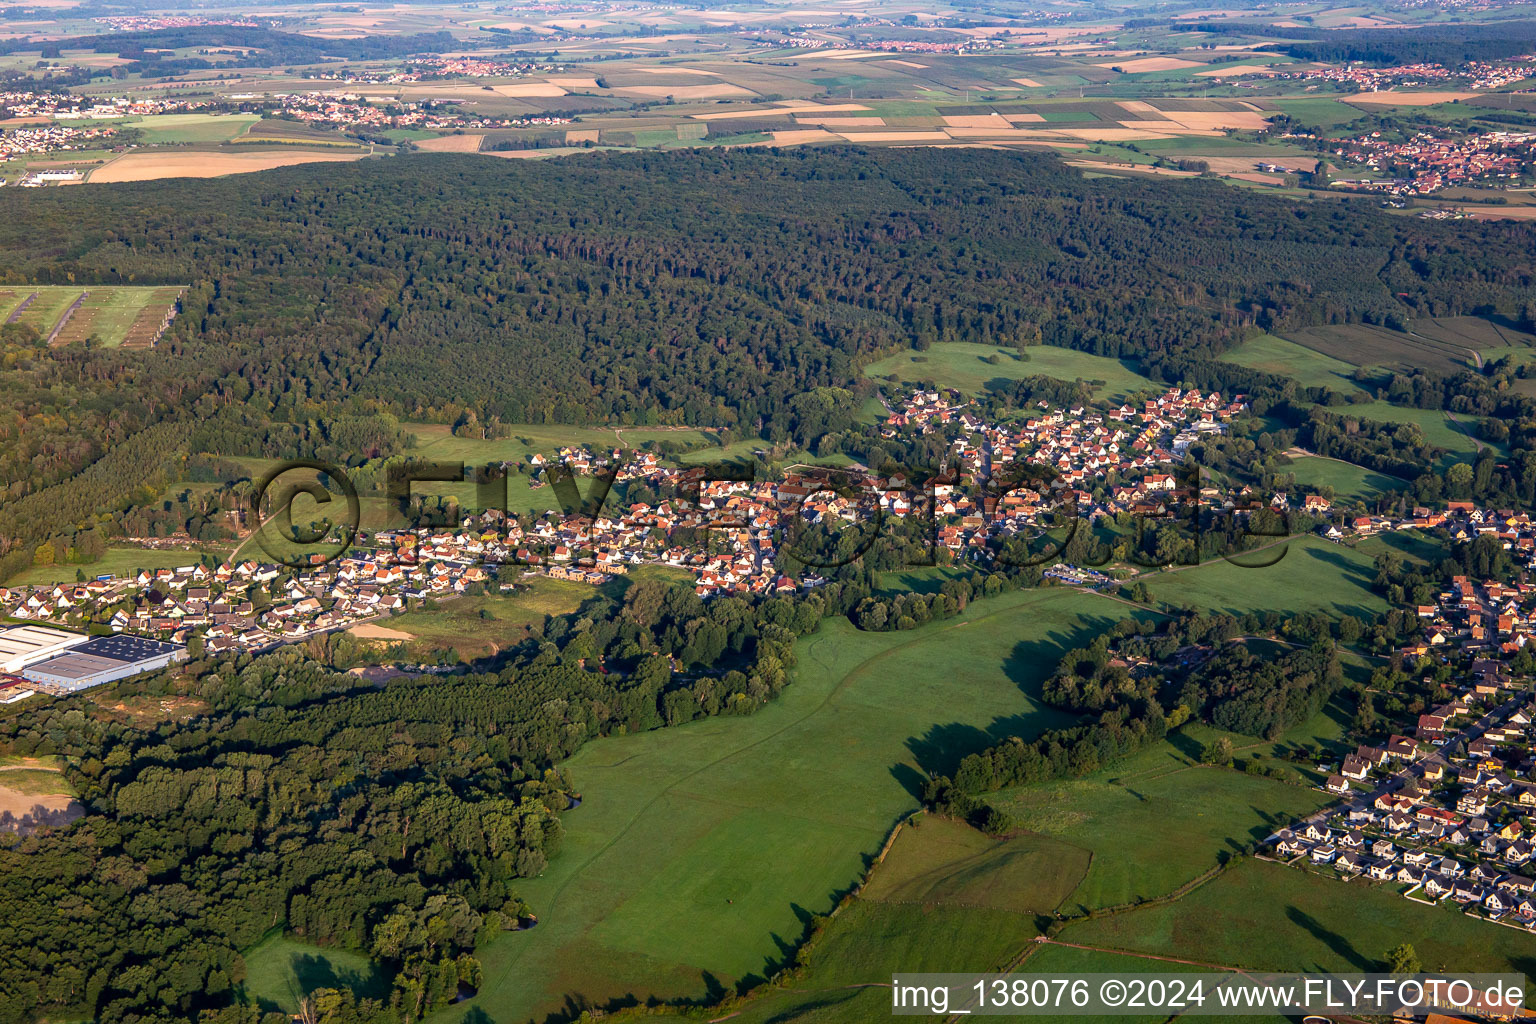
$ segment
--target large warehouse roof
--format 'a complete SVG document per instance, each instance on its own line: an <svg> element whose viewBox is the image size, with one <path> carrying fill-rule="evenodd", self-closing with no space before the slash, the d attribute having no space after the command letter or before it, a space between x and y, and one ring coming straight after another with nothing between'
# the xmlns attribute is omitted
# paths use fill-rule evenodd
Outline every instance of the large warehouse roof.
<svg viewBox="0 0 1536 1024"><path fill-rule="evenodd" d="M88 636L41 625L19 625L0 628L0 673L14 673L26 666L88 641Z"/></svg>
<svg viewBox="0 0 1536 1024"><path fill-rule="evenodd" d="M120 635L93 637L47 660L27 666L25 677L36 682L52 684L70 691L119 679L144 671L161 667L180 656L185 649L181 644L149 638L124 634Z"/></svg>

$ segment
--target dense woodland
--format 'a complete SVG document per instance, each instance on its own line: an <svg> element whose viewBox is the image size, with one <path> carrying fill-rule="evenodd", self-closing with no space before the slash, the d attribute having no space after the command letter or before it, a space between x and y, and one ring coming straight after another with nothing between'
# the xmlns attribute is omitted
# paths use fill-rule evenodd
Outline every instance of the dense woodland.
<svg viewBox="0 0 1536 1024"><path fill-rule="evenodd" d="M0 717L0 752L23 756L62 755L88 814L66 830L0 837L0 913L15 938L0 948L0 1023L71 1013L101 1021L242 1020L243 951L275 929L372 955L394 979L385 1001L327 1000L322 1023L411 1021L453 999L461 985L478 986L475 946L526 921L515 880L538 874L560 846L562 813L575 793L554 767L592 736L659 728L711 715L751 713L778 694L787 682L795 640L864 592L834 584L809 600L701 601L690 587L641 580L619 598L595 597L577 613L555 618L509 654L495 673L395 679L380 687L324 666L331 638L257 658L195 660L178 671L120 685L117 695L172 695L190 715L143 726L74 699L37 703Z"/></svg>
<svg viewBox="0 0 1536 1024"><path fill-rule="evenodd" d="M0 44L0 53L8 54L40 49L43 59L58 58L62 49L116 54L128 61L104 73L120 78L130 74L162 75L200 68L269 67L291 64L315 64L334 59L376 60L422 53L453 51L460 44L446 31L400 35L366 35L350 38L323 38L256 27L233 25L194 25L72 37L66 41L32 40L26 36ZM248 51L216 63L199 57L175 57L171 51L189 48L231 48Z"/></svg>
<svg viewBox="0 0 1536 1024"><path fill-rule="evenodd" d="M0 329L0 480L0 576L25 564L25 551L98 512L124 509L187 452L314 456L322 447L352 463L399 449L398 418L455 422L471 411L481 423L613 422L710 425L731 434L807 444L840 424L802 397L817 388L861 388L859 366L883 353L950 340L1056 344L1175 369L1210 359L1254 329L1497 309L1514 316L1532 304L1536 226L1516 222L1434 223L1341 204L1299 204L1204 182L1088 181L1050 156L972 150L635 153L532 165L438 155L283 171L246 178L74 190L0 199L0 282L188 283L180 315L155 351L46 350L26 328ZM135 437L162 423L198 424L200 437L177 445ZM108 452L129 451L88 479L76 476Z"/></svg>
<svg viewBox="0 0 1536 1024"><path fill-rule="evenodd" d="M1407 32L1392 28L1332 29L1302 25L1279 26L1232 19L1216 20L1183 20L1164 23L1173 30L1235 36L1263 36L1297 41L1264 46L1302 60L1330 63L1359 62L1386 65L1437 63L1453 68L1469 61L1493 61L1530 53L1536 41L1536 27L1528 21L1433 25L1419 26Z"/></svg>

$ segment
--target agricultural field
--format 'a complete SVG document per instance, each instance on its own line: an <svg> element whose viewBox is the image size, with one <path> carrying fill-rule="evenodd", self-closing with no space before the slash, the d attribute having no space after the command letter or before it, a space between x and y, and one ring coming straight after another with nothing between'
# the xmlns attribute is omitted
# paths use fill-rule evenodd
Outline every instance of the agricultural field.
<svg viewBox="0 0 1536 1024"><path fill-rule="evenodd" d="M299 145L312 145L367 150L365 146L337 131L312 126L305 123L273 118L251 120L242 131L228 140L239 145L278 144Z"/></svg>
<svg viewBox="0 0 1536 1024"><path fill-rule="evenodd" d="M1307 125L1327 129L1358 120L1364 114L1361 110L1337 99L1325 97L1283 97L1273 101L1278 109Z"/></svg>
<svg viewBox="0 0 1536 1024"><path fill-rule="evenodd" d="M146 115L128 122L127 126L139 131L145 144L217 143L229 141L243 134L261 118L256 114L232 114L186 113Z"/></svg>
<svg viewBox="0 0 1536 1024"><path fill-rule="evenodd" d="M1529 354L1529 350L1536 345L1536 335L1518 329L1515 325L1477 317L1416 318L1409 326L1410 333L1417 337L1447 345L1463 347L1489 360L1508 354Z"/></svg>
<svg viewBox="0 0 1536 1024"><path fill-rule="evenodd" d="M359 160L367 152L311 151L292 146L289 150L232 151L228 149L195 152L175 149L131 151L90 172L87 180L92 183L135 182L177 177L212 177L265 170L306 163Z"/></svg>
<svg viewBox="0 0 1536 1024"><path fill-rule="evenodd" d="M1095 398L1120 400L1137 391L1162 389L1121 361L1053 346L1034 346L1024 349L955 342L937 343L923 352L903 352L866 366L865 376L877 378L893 375L905 382L929 381L973 395L983 393L989 381L1010 381L1039 374L1069 381L1080 379L1095 383Z"/></svg>
<svg viewBox="0 0 1536 1024"><path fill-rule="evenodd" d="M700 997L715 983L727 985L768 972L805 930L805 914L824 913L857 880L895 822L916 807L924 770L950 771L962 755L1006 733L1029 735L1065 720L1029 697L1062 647L1082 642L1120 615L1103 598L1049 589L1015 593L974 605L963 617L903 633L862 633L844 621L831 621L798 645L795 681L776 702L748 718L714 719L660 732L591 742L564 766L584 796L582 806L565 817L567 836L561 855L521 890L542 923L530 931L505 936L481 951L490 983L465 1009L481 1008L495 1019L518 1019L558 1005L565 992L601 1003L626 993Z"/></svg>
<svg viewBox="0 0 1536 1024"><path fill-rule="evenodd" d="M1434 320L1426 324L1429 334L1419 333L1418 321L1410 329L1416 333L1407 333L1367 324L1345 324L1306 328L1286 332L1286 339L1320 354L1357 366L1377 366L1391 368L1424 368L1443 373L1454 373L1476 364L1475 348L1462 340L1446 341L1447 332L1437 326Z"/></svg>
<svg viewBox="0 0 1536 1024"><path fill-rule="evenodd" d="M88 286L20 285L0 289L0 320L32 326L46 342L55 346L82 343L91 338L104 347L150 348L166 324L174 315L181 286Z"/></svg>

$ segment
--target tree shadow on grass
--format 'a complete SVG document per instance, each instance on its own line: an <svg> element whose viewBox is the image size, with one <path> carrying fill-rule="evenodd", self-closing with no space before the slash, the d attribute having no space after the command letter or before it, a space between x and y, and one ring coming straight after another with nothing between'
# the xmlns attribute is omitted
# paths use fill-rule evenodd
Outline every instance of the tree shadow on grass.
<svg viewBox="0 0 1536 1024"><path fill-rule="evenodd" d="M1287 918L1323 943L1334 953L1349 963L1358 971L1367 972L1381 969L1381 964L1361 954L1347 938L1328 929L1314 918L1294 906L1289 906L1286 912Z"/></svg>
<svg viewBox="0 0 1536 1024"><path fill-rule="evenodd" d="M846 988L838 990L807 995L805 1001L766 1019L765 1024L790 1024L810 1019L820 1011L847 1003L860 997L867 990Z"/></svg>
<svg viewBox="0 0 1536 1024"><path fill-rule="evenodd" d="M1371 573L1343 555L1340 549L1334 546L1307 547L1302 554L1340 570L1340 575L1363 592L1370 593L1373 581ZM1324 600L1333 597L1332 608L1337 615L1349 614L1368 621L1374 619L1376 612L1358 603L1346 605L1340 603L1345 595L1332 595L1322 594L1318 597ZM1319 610L1323 607L1321 599L1318 606Z"/></svg>
<svg viewBox="0 0 1536 1024"><path fill-rule="evenodd" d="M358 971L344 968L340 970L324 957L306 953L293 956L290 960L290 970L301 994L307 994L323 988L333 989L348 988L359 998L382 999L388 996L390 986L388 973L377 964L371 964L366 971Z"/></svg>
<svg viewBox="0 0 1536 1024"><path fill-rule="evenodd" d="M1069 630L1052 630L1039 637L1019 641L1002 664L1003 673L1032 699L1039 699L1044 682L1055 670L1063 654L1092 642L1094 638L1112 629L1119 620L1108 616L1081 615L1077 619L1077 625Z"/></svg>
<svg viewBox="0 0 1536 1024"><path fill-rule="evenodd" d="M1193 761L1198 761L1204 745L1181 730L1176 729L1169 732L1165 740L1181 754Z"/></svg>

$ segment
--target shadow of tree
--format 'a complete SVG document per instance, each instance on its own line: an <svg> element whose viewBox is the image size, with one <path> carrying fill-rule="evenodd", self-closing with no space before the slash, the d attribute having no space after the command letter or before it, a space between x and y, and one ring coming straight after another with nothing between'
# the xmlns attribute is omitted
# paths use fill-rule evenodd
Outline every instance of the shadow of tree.
<svg viewBox="0 0 1536 1024"><path fill-rule="evenodd" d="M1327 928L1314 918L1294 906L1288 906L1286 913L1289 920L1322 942L1334 953L1348 962L1358 971L1367 972L1383 969L1383 965L1361 954L1347 938Z"/></svg>

